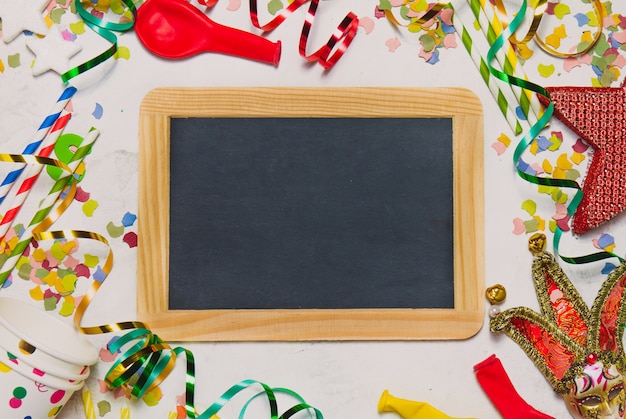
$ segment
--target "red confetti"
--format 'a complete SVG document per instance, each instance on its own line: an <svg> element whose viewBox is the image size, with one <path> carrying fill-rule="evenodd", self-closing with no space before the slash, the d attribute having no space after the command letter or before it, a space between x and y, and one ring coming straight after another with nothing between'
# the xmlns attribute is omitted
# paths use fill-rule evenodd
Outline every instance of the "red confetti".
<svg viewBox="0 0 626 419"><path fill-rule="evenodd" d="M133 248L137 246L137 234L133 232L129 232L124 235L123 240L126 244L127 243L130 248Z"/></svg>
<svg viewBox="0 0 626 419"><path fill-rule="evenodd" d="M90 193L85 191L79 186L78 186L76 190L75 197L74 199L79 202L85 202L89 200L90 198Z"/></svg>

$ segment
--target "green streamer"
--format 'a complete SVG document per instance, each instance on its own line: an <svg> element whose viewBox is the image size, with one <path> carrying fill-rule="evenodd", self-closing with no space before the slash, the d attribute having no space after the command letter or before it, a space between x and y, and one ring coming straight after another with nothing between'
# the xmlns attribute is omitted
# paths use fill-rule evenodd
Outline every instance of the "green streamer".
<svg viewBox="0 0 626 419"><path fill-rule="evenodd" d="M567 214L572 217L582 198L582 191L577 182L570 180L554 179L534 176L522 170L522 165L529 166L523 161L522 154L541 131L547 125L553 114L554 107L547 90L537 84L518 78L494 68L491 63L495 57L497 50L503 47L505 40L510 38L523 20L527 7L527 1L523 0L520 9L508 26L493 43L487 54L487 60L491 74L503 81L534 92L547 98L549 104L539 119L521 139L515 150L513 158L518 175L528 182L541 185L576 189L575 195L567 207ZM576 257L563 256L559 252L559 244L564 231L557 225L553 240L554 252L566 262L574 264L588 263L614 257L623 262L621 257L611 252L603 251L588 255Z"/></svg>
<svg viewBox="0 0 626 419"><path fill-rule="evenodd" d="M121 0L131 12L133 17L132 21L124 23L105 22L104 20L97 17L88 12L84 7L81 0L75 0L75 6L78 13L88 27L112 44L107 50L95 57L69 70L60 76L65 85L73 78L88 71L93 68L113 57L118 50L117 37L113 31L124 32L133 28L136 15L136 8L132 0Z"/></svg>

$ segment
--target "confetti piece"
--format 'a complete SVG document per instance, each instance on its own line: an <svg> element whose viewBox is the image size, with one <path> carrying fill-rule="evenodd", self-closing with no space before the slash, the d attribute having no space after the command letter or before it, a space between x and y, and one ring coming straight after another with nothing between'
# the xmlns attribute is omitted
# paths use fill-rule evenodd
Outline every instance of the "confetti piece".
<svg viewBox="0 0 626 419"><path fill-rule="evenodd" d="M559 220L568 217L567 207L562 203L555 203L556 211L554 215L551 217L555 220Z"/></svg>
<svg viewBox="0 0 626 419"><path fill-rule="evenodd" d="M519 218L514 218L513 222L514 224L513 234L518 235L520 235L524 233L526 229L523 220Z"/></svg>
<svg viewBox="0 0 626 419"><path fill-rule="evenodd" d="M361 17L363 18L359 18L359 26L363 28L364 29L366 34L370 34L373 31L375 23L374 22L371 18L367 17Z"/></svg>
<svg viewBox="0 0 626 419"><path fill-rule="evenodd" d="M586 157L585 156L584 154L575 152L570 156L570 160L574 163L578 165L584 161Z"/></svg>
<svg viewBox="0 0 626 419"><path fill-rule="evenodd" d="M97 201L90 199L84 203L82 208L85 215L89 217L93 216L94 211L96 210L99 205Z"/></svg>
<svg viewBox="0 0 626 419"><path fill-rule="evenodd" d="M535 219L530 220L524 221L525 232L527 233L531 233L539 231L539 221Z"/></svg>
<svg viewBox="0 0 626 419"><path fill-rule="evenodd" d="M548 150L553 144L553 142L549 139L544 136L538 136L536 139L536 143L538 148L542 151Z"/></svg>
<svg viewBox="0 0 626 419"><path fill-rule="evenodd" d="M137 219L137 215L134 214L130 212L126 212L123 216L121 221L123 226L128 227L133 226Z"/></svg>
<svg viewBox="0 0 626 419"><path fill-rule="evenodd" d="M528 199L523 202L521 206L521 209L525 211L531 216L535 215L536 209L536 202L532 200Z"/></svg>
<svg viewBox="0 0 626 419"><path fill-rule="evenodd" d="M161 389L158 386L146 394L143 398L144 403L148 406L156 406L161 399L162 397L162 393Z"/></svg>
<svg viewBox="0 0 626 419"><path fill-rule="evenodd" d="M499 142L496 142L491 145L491 146L496 152L498 156L500 156L505 153L507 148L503 143Z"/></svg>
<svg viewBox="0 0 626 419"><path fill-rule="evenodd" d="M541 76L547 78L551 76L554 72L555 68L553 64L546 65L542 64L538 64L538 71Z"/></svg>
<svg viewBox="0 0 626 419"><path fill-rule="evenodd" d="M109 402L105 400L103 400L99 402L98 401L97 406L100 418L101 417L105 415L111 411L111 406Z"/></svg>
<svg viewBox="0 0 626 419"><path fill-rule="evenodd" d="M8 55L7 60L8 65L12 68L16 68L20 66L21 65L20 58L20 54L18 53L14 53L16 54L12 54Z"/></svg>
<svg viewBox="0 0 626 419"><path fill-rule="evenodd" d="M57 24L60 24L62 16L66 13L66 10L62 8L57 8L53 10L52 10L50 14L50 17L51 21Z"/></svg>
<svg viewBox="0 0 626 419"><path fill-rule="evenodd" d="M573 167L571 162L570 162L568 157L567 154L563 153L557 158L557 167L565 172Z"/></svg>
<svg viewBox="0 0 626 419"><path fill-rule="evenodd" d="M106 278L106 273L102 270L100 266L98 266L96 270L93 274L93 279L98 282L103 283Z"/></svg>
<svg viewBox="0 0 626 419"><path fill-rule="evenodd" d="M395 52L396 50L401 44L398 38L396 37L395 37L388 39L385 43L385 44L390 52Z"/></svg>
<svg viewBox="0 0 626 419"><path fill-rule="evenodd" d="M597 243L600 248L604 249L615 244L614 238L612 235L608 234L603 234L598 238Z"/></svg>
<svg viewBox="0 0 626 419"><path fill-rule="evenodd" d="M229 0L228 4L226 8L229 11L238 11L241 6L241 0Z"/></svg>
<svg viewBox="0 0 626 419"><path fill-rule="evenodd" d="M119 46L115 54L114 55L114 59L119 59L121 58L126 60L130 59L130 51L127 47L123 46Z"/></svg>
<svg viewBox="0 0 626 419"><path fill-rule="evenodd" d="M83 190L81 186L77 186L76 193L74 199L79 202L87 202L90 198L90 193Z"/></svg>
<svg viewBox="0 0 626 419"><path fill-rule="evenodd" d="M615 265L609 262L606 262L601 272L601 273L607 275L611 273L616 267Z"/></svg>
<svg viewBox="0 0 626 419"><path fill-rule="evenodd" d="M570 230L569 223L569 217L567 217L560 220L556 220L556 223L559 228L563 231L566 232Z"/></svg>
<svg viewBox="0 0 626 419"><path fill-rule="evenodd" d="M111 354L110 351L104 348L101 348L99 352L99 357L101 361L109 363L114 361L116 359L117 355L118 354Z"/></svg>
<svg viewBox="0 0 626 419"><path fill-rule="evenodd" d="M106 227L106 229L110 237L114 238L118 238L119 237L123 234L125 229L124 226L116 226L113 222L109 222Z"/></svg>
<svg viewBox="0 0 626 419"><path fill-rule="evenodd" d="M542 167L545 173L550 174L552 174L553 170L553 167L551 163L546 159L545 158L542 164Z"/></svg>
<svg viewBox="0 0 626 419"><path fill-rule="evenodd" d="M101 119L103 114L103 107L98 103L96 103L93 111L92 114L95 119Z"/></svg>
<svg viewBox="0 0 626 419"><path fill-rule="evenodd" d="M47 311L53 311L56 309L57 305L57 299L54 296L50 297L44 298L44 309Z"/></svg>
<svg viewBox="0 0 626 419"><path fill-rule="evenodd" d="M77 22L69 24L69 28L71 32L77 35L78 35L82 34L86 32L83 20Z"/></svg>
<svg viewBox="0 0 626 419"><path fill-rule="evenodd" d="M573 16L576 20L579 27L581 27L585 26L589 24L589 19L587 15L583 13L577 13Z"/></svg>
<svg viewBox="0 0 626 419"><path fill-rule="evenodd" d="M133 248L137 246L137 234L133 232L128 232L130 233L125 234L123 238L123 241L131 248Z"/></svg>
<svg viewBox="0 0 626 419"><path fill-rule="evenodd" d="M103 394L107 393L109 389L108 388L107 384L104 381L100 379L98 379L99 390L101 394Z"/></svg>
<svg viewBox="0 0 626 419"><path fill-rule="evenodd" d="M553 11L555 16L562 20L564 16L570 14L571 12L570 7L565 4L561 2L558 2L554 7Z"/></svg>
<svg viewBox="0 0 626 419"><path fill-rule="evenodd" d="M88 267L92 268L96 267L99 261L99 260L98 256L91 255L89 254L85 254L84 259L84 264Z"/></svg>
<svg viewBox="0 0 626 419"><path fill-rule="evenodd" d="M38 286L35 287L29 290L29 293L32 299L36 301L42 301L44 298L44 294L40 287Z"/></svg>
<svg viewBox="0 0 626 419"><path fill-rule="evenodd" d="M270 0L270 1L267 5L267 9L270 14L274 15L283 8L283 3L279 0Z"/></svg>
<svg viewBox="0 0 626 419"><path fill-rule="evenodd" d="M75 307L73 301L63 301L61 308L58 313L58 314L62 316L67 317L73 314Z"/></svg>
<svg viewBox="0 0 626 419"><path fill-rule="evenodd" d="M503 144L507 147L511 144L511 140L506 134L502 133L501 133L497 140L497 141L502 143Z"/></svg>

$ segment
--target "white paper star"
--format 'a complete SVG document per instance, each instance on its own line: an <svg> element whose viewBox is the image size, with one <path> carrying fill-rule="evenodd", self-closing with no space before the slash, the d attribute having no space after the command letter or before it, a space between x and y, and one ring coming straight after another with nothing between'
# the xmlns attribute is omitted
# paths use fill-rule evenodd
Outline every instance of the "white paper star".
<svg viewBox="0 0 626 419"><path fill-rule="evenodd" d="M32 69L34 77L51 69L61 75L69 69L69 59L76 54L82 49L81 45L74 42L65 40L62 36L58 26L54 26L44 38L32 37L25 43L28 47L36 56L34 65Z"/></svg>
<svg viewBox="0 0 626 419"><path fill-rule="evenodd" d="M47 26L44 21L42 13L50 0L0 0L0 17L2 21L2 36L5 43L9 43L16 37L25 30L42 35L47 33Z"/></svg>

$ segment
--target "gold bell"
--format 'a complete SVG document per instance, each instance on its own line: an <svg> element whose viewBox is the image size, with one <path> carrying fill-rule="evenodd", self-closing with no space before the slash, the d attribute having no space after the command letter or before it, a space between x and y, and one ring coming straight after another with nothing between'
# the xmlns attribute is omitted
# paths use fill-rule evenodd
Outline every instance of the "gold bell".
<svg viewBox="0 0 626 419"><path fill-rule="evenodd" d="M534 256L544 251L546 247L546 238L545 234L541 233L536 233L530 237L529 240L528 248L531 253Z"/></svg>
<svg viewBox="0 0 626 419"><path fill-rule="evenodd" d="M503 285L499 284L494 285L487 288L485 294L488 301L493 305L502 304L506 298L506 290Z"/></svg>

